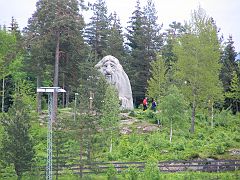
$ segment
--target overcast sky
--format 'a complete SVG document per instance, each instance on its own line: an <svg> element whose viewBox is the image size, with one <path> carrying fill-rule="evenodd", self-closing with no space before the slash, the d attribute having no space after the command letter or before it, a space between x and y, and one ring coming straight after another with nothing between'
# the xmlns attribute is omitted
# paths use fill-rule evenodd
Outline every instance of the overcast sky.
<svg viewBox="0 0 240 180"><path fill-rule="evenodd" d="M207 15L213 17L216 22L217 26L221 29L220 33L224 34L224 39L227 40L228 36L231 35L233 36L234 44L237 52L240 52L240 0L157 0L153 0L155 3L156 9L158 12L158 18L159 24L163 23L165 30L171 22L176 21L182 23L189 20L192 11L197 9L199 5L206 10ZM37 0L0 0L0 25L4 24L8 26L10 24L12 15L16 19L21 29L26 26L28 20L36 9L35 7ZM108 13L116 11L121 21L122 26L126 27L127 22L131 16L136 4L136 0L106 0L107 5L108 9ZM146 0L140 0L141 7L142 6L146 5ZM96 0L85 0L85 3L89 1L93 3Z"/></svg>

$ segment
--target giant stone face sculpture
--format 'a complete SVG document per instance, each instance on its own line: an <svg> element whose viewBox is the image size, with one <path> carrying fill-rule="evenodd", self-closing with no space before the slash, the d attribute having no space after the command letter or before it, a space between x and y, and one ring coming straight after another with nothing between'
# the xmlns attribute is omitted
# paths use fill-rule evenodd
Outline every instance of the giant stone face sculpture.
<svg viewBox="0 0 240 180"><path fill-rule="evenodd" d="M121 109L125 109L129 110L133 109L133 105L132 92L130 83L129 79L127 75L120 64L118 59L113 56L109 55L107 55L94 66L99 69L99 70L105 77L107 81L115 86L118 92L120 101L121 101Z"/></svg>

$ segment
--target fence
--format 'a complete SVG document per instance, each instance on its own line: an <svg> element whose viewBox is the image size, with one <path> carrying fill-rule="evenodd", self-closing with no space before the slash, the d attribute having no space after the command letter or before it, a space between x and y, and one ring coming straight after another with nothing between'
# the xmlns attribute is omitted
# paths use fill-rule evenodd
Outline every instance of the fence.
<svg viewBox="0 0 240 180"><path fill-rule="evenodd" d="M162 172L173 172L190 171L213 172L232 171L239 170L240 164L240 160L192 160L190 161L166 161L158 162L158 167L161 173ZM81 164L58 165L58 167L53 166L53 172L54 174L58 173L60 175L62 174L65 169L72 171L75 174L80 174L78 175L83 176L85 174L95 174L104 173L110 168L114 167L119 173L133 167L138 169L141 171L143 171L147 163L145 162L92 162L94 163L81 165ZM45 167L38 168L42 171L45 171Z"/></svg>

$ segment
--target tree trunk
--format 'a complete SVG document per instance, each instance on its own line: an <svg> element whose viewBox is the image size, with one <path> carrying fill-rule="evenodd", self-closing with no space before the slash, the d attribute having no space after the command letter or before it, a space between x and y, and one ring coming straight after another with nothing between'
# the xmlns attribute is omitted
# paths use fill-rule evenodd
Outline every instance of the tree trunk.
<svg viewBox="0 0 240 180"><path fill-rule="evenodd" d="M20 168L15 165L14 166L16 166L14 168L17 175L17 180L21 180L22 178L22 172L18 169Z"/></svg>
<svg viewBox="0 0 240 180"><path fill-rule="evenodd" d="M83 171L83 163L82 158L83 160L82 156L83 158L83 143L84 145L83 138L83 131L82 133L83 129L84 128L80 129L80 155L79 153L80 157L79 169L80 171L80 175L81 179L83 175L82 169Z"/></svg>
<svg viewBox="0 0 240 180"><path fill-rule="evenodd" d="M3 76L2 83L2 112L4 112L4 108L5 104L4 102L5 96L5 79Z"/></svg>
<svg viewBox="0 0 240 180"><path fill-rule="evenodd" d="M60 32L58 31L57 30L56 39L57 37L56 42L55 58L55 66L54 77L54 81L53 85L54 87L58 87L59 71L59 53L60 37ZM53 92L53 113L52 111L53 122L57 121L56 120L57 108L58 102L57 104L57 100L58 94L57 96L57 91Z"/></svg>
<svg viewBox="0 0 240 180"><path fill-rule="evenodd" d="M240 112L239 111L239 103L237 99L236 101L236 113Z"/></svg>
<svg viewBox="0 0 240 180"><path fill-rule="evenodd" d="M212 129L214 126L213 117L214 119L214 114L213 103L211 103L211 125Z"/></svg>
<svg viewBox="0 0 240 180"><path fill-rule="evenodd" d="M62 106L64 109L65 105L65 93L62 93ZM63 72L63 81L62 88L65 89L65 74Z"/></svg>
<svg viewBox="0 0 240 180"><path fill-rule="evenodd" d="M40 114L42 113L42 107L41 109L42 105L42 100L41 96L42 98L42 93L38 92L37 95L37 113ZM40 77L38 74L37 79L37 86L38 88L42 85L40 85L41 79L40 81Z"/></svg>
<svg viewBox="0 0 240 180"><path fill-rule="evenodd" d="M196 107L195 96L193 102L192 107L192 111L191 124L191 133L194 133L195 119L195 115Z"/></svg>
<svg viewBox="0 0 240 180"><path fill-rule="evenodd" d="M173 134L172 127L172 121L171 119L170 132L170 144L172 141L172 132Z"/></svg>
<svg viewBox="0 0 240 180"><path fill-rule="evenodd" d="M112 129L111 131L111 136L110 145L110 149L109 150L111 154L112 152L113 144L113 140Z"/></svg>

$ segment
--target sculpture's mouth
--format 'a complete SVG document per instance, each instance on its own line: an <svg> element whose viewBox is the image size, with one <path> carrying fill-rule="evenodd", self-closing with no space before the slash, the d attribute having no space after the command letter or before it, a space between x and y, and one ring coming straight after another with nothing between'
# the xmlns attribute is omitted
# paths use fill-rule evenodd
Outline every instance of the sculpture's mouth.
<svg viewBox="0 0 240 180"><path fill-rule="evenodd" d="M109 73L106 73L105 76L107 77L111 77L113 75Z"/></svg>
<svg viewBox="0 0 240 180"><path fill-rule="evenodd" d="M105 74L105 78L107 79L107 82L108 80L111 84L112 80L112 75L110 74Z"/></svg>

